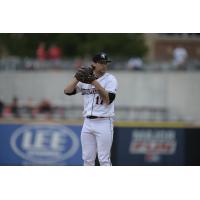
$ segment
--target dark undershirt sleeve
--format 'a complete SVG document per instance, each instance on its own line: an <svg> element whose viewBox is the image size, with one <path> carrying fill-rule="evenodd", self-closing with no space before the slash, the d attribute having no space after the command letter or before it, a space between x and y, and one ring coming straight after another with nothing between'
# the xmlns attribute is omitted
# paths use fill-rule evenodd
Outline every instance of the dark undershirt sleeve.
<svg viewBox="0 0 200 200"><path fill-rule="evenodd" d="M114 101L116 94L112 93L108 93L109 97L109 104L110 104Z"/></svg>
<svg viewBox="0 0 200 200"><path fill-rule="evenodd" d="M64 93L67 95L72 96L70 95L75 95L76 93L76 89L74 89L74 91L70 93Z"/></svg>

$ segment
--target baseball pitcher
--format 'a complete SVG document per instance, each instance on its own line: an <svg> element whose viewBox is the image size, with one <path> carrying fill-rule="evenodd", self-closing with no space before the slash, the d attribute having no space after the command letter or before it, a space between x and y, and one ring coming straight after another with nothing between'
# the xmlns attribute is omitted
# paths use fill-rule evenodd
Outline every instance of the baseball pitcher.
<svg viewBox="0 0 200 200"><path fill-rule="evenodd" d="M76 73L73 79L66 87L64 91L65 95L74 95L78 93L82 94L84 98L84 110L83 112L84 122L81 133L82 157L85 166L94 166L95 164L96 155L98 155L99 162L101 166L111 166L110 156L110 152L112 144L113 136L113 121L112 117L114 116L114 101L116 94L118 85L117 81L115 77L109 73L107 73L107 66L111 61L106 53L97 53L93 58L93 62L91 67L81 67Z"/></svg>

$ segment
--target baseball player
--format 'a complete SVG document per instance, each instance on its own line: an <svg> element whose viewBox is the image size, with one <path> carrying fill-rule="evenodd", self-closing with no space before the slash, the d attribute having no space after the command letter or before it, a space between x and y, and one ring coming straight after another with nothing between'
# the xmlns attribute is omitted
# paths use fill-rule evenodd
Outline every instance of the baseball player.
<svg viewBox="0 0 200 200"><path fill-rule="evenodd" d="M80 92L84 98L84 110L83 112L84 122L81 133L82 157L85 166L94 166L95 164L96 155L98 155L99 162L101 166L111 166L110 156L110 152L112 144L113 136L113 121L112 117L114 116L114 101L116 94L118 85L117 81L115 77L109 73L107 73L107 66L111 61L106 53L97 53L93 58L93 62L91 67L81 67L76 73L73 79L66 87L64 91L65 95L74 95Z"/></svg>

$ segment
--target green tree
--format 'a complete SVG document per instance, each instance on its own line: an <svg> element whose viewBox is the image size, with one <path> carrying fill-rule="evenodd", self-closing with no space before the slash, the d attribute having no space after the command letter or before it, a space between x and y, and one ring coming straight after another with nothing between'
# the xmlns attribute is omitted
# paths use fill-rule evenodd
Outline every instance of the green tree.
<svg viewBox="0 0 200 200"><path fill-rule="evenodd" d="M0 34L0 46L4 47L11 55L35 57L35 53L39 43L44 41L47 49L51 44L57 44L62 50L64 57L72 57L79 56L92 55L97 52L102 51L108 52L111 56L125 58L132 56L137 56L144 57L148 51L145 41L144 34L124 33L31 33L27 34L19 33L13 33L9 34Z"/></svg>

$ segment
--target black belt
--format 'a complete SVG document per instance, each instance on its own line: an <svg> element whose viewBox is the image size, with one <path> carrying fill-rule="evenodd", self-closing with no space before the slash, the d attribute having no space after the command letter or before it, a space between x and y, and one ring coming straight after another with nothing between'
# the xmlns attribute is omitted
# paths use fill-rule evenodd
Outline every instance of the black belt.
<svg viewBox="0 0 200 200"><path fill-rule="evenodd" d="M91 119L104 118L106 117L104 117L92 116L88 116L85 118Z"/></svg>

